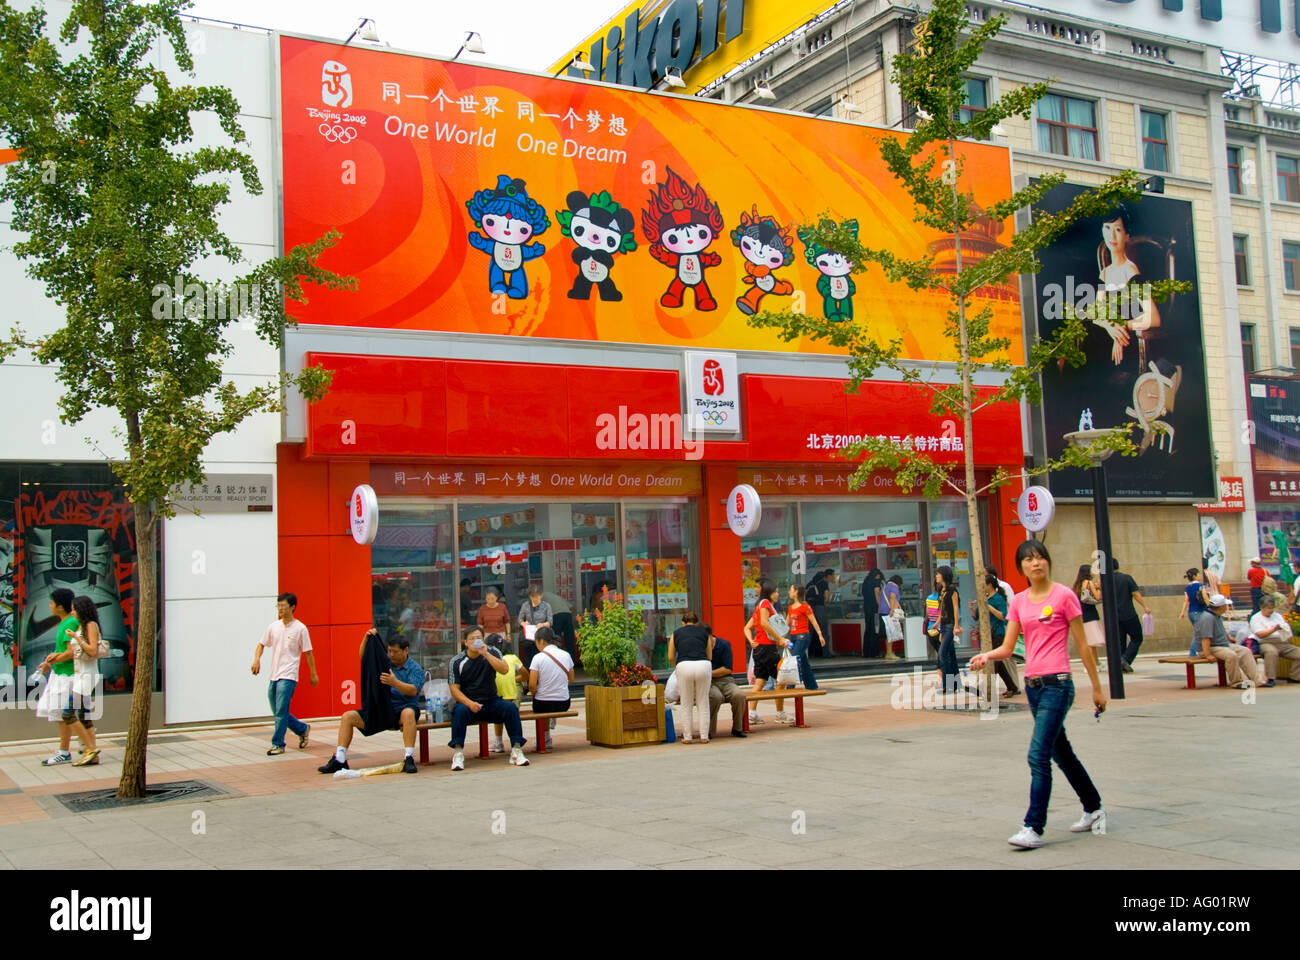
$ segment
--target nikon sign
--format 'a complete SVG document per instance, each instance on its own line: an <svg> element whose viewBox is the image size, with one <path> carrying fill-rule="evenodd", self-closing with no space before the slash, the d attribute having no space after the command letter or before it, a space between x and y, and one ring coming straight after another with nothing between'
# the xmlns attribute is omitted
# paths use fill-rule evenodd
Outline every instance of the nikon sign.
<svg viewBox="0 0 1300 960"><path fill-rule="evenodd" d="M728 43L739 37L744 29L745 0L671 0L657 16L651 11L664 5L654 3L626 12L621 26L613 22L604 35L593 38L586 57L594 69L593 75L607 82L648 89L660 82L669 67L674 67L683 74L697 61L719 49L719 27L725 22L725 38ZM571 65L567 73L574 76L586 76L585 72Z"/></svg>

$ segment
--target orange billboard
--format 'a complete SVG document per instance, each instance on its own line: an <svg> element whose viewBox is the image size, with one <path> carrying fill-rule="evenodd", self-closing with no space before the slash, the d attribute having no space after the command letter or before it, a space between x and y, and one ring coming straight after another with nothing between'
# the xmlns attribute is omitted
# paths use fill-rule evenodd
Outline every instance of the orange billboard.
<svg viewBox="0 0 1300 960"><path fill-rule="evenodd" d="M285 248L338 229L343 238L321 263L360 280L354 293L312 288L298 316L304 323L509 335L712 349L836 352L823 342L781 341L774 331L751 328L746 318L757 311L818 311L835 320L862 322L883 343L901 335L908 358L954 359L941 330L950 302L940 293L918 293L888 282L877 268L850 275L847 263L801 237L800 228L826 212L836 221L856 223L862 242L911 258L933 254L941 267L951 260L952 242L914 222L911 201L885 169L878 146L894 133L849 123L282 36L280 74ZM976 202L984 206L1010 193L1009 155L1005 148L973 143L960 146ZM993 334L1012 340L1007 359L1019 362L1021 321L1017 292L1008 287L992 292ZM962 244L968 257L987 254L1011 225L984 220Z"/></svg>

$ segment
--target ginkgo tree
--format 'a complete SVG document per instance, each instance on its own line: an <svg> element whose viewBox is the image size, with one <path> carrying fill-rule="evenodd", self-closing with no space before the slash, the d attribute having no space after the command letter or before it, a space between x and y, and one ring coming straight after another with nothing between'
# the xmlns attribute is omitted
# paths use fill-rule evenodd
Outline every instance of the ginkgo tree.
<svg viewBox="0 0 1300 960"><path fill-rule="evenodd" d="M1041 403L1040 374L1049 363L1083 364L1083 342L1090 323L1125 323L1115 298L1102 296L1090 304L1064 305L1064 320L1050 337L1027 342L1022 364L1008 359L1011 339L991 335L994 307L988 293L1041 269L1037 254L1082 219L1110 213L1120 202L1140 197L1144 177L1126 170L1078 196L1060 213L1038 211L1000 248L978 257L963 249L963 236L983 217L999 224L1036 205L1066 177L1062 173L1045 174L1010 196L981 208L974 200L965 167L962 140L989 140L995 127L1012 117L1028 118L1051 81L1021 86L963 119L969 71L1007 19L1000 14L977 26L969 22L964 0L933 0L931 11L917 23L911 44L893 59L891 77L905 101L915 106L918 120L911 134L882 138L881 158L914 204L914 222L950 240L954 260L938 265L935 253L913 259L859 242L856 221L838 222L825 214L798 231L803 242L843 257L855 274L877 266L886 280L916 291L941 291L952 303L941 331L926 331L930 344L939 344L929 363L906 360L901 337L882 344L867 307L854 316L835 313L766 312L750 318L751 325L775 329L786 342L801 338L824 342L847 352L851 393L885 368L926 391L932 414L952 419L962 440L963 462L957 466L875 436L849 446L844 454L859 463L851 484L856 487L878 472L892 474L900 489L920 488L926 498L957 494L965 499L974 564L985 555L978 515L979 497L1010 481L1001 467L982 485L977 481L972 423L976 413L998 403ZM1043 474L1068 467L1091 468L1090 452L1137 453L1123 425L1096 436L1086 449L1071 447L1037 467ZM982 649L990 649L990 633L983 576L975 576ZM1141 294L1159 302L1189 285L1163 280ZM1001 380L996 386L976 386L980 371L993 371Z"/></svg>
<svg viewBox="0 0 1300 960"><path fill-rule="evenodd" d="M57 37L49 35L44 9L17 10L0 0L0 141L17 153L0 182L0 201L10 206L14 252L63 315L63 326L39 337L14 328L0 344L0 359L19 353L55 368L62 422L74 424L99 407L117 413L117 439L125 453L110 463L133 505L139 582L132 702L118 798L144 796L158 605L158 520L174 515L173 491L181 481L203 482L203 453L214 437L234 430L252 414L281 410L290 385L312 403L328 389L329 373L319 366L240 390L222 372L233 347L227 333L233 323L248 323L265 342L279 346L289 317L286 301L305 301L303 282L350 290L356 282L318 266L318 257L339 239L336 233L250 266L217 219L232 196L232 182L250 196L263 190L229 89L176 83L156 62L166 44L178 70L193 76L194 65L180 13L187 0L142 4L119 0L74 0ZM220 145L196 139L194 118L214 117L227 143ZM222 260L247 269L236 281L205 279L200 273Z"/></svg>

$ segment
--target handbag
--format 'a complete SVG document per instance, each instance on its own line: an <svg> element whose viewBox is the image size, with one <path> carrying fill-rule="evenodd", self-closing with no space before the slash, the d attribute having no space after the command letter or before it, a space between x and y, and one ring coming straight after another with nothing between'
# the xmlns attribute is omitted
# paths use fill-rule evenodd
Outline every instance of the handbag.
<svg viewBox="0 0 1300 960"><path fill-rule="evenodd" d="M772 613L768 619L768 625L779 637L786 638L789 636L789 626L784 616L778 613Z"/></svg>
<svg viewBox="0 0 1300 960"><path fill-rule="evenodd" d="M1085 621L1083 625L1086 640L1088 645L1092 647L1105 647L1105 635L1101 620Z"/></svg>

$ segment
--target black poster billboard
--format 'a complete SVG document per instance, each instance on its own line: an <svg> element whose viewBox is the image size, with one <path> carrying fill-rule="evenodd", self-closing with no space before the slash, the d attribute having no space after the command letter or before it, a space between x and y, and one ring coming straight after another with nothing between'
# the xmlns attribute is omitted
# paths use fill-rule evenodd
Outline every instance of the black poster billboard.
<svg viewBox="0 0 1300 960"><path fill-rule="evenodd" d="M1106 429L1131 424L1133 441L1141 451L1137 457L1112 456L1106 463L1110 499L1213 499L1217 494L1211 441L1191 202L1145 194L1139 201L1119 207L1105 215L1080 221L1040 254L1042 268L1036 278L1036 307L1039 336L1048 339L1063 322L1066 303L1078 309L1101 299L1109 316L1124 320L1121 325L1091 322L1084 344L1086 362L1078 367L1056 362L1043 371L1042 414L1048 457L1058 457L1068 445L1064 435L1082 429ZM1093 489L1088 471L1067 470L1050 474L1050 488L1057 497L1090 497ZM1053 213L1064 210L1086 188L1064 183L1048 193L1036 210ZM1191 282L1191 290L1158 303L1150 299L1150 284L1167 279Z"/></svg>
<svg viewBox="0 0 1300 960"><path fill-rule="evenodd" d="M1300 381L1287 379L1251 377L1248 384L1249 410L1254 432L1252 454L1256 500L1261 501L1285 501L1300 502Z"/></svg>

